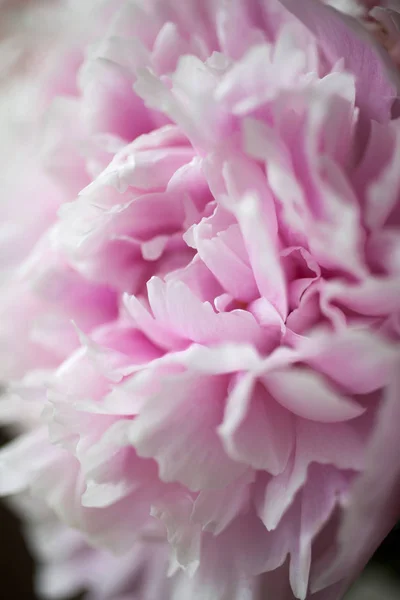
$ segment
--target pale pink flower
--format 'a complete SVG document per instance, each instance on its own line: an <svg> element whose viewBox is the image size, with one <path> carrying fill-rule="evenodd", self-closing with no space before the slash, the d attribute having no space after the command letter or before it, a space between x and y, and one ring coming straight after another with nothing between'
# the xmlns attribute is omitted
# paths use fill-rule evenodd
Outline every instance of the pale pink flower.
<svg viewBox="0 0 400 600"><path fill-rule="evenodd" d="M13 178L4 204L8 222L0 242L13 250L3 266L4 289L0 305L0 348L2 380L8 386L0 404L0 420L21 430L21 435L0 453L0 492L15 495L31 525L34 546L44 562L39 593L50 598L86 586L90 598L101 600L154 599L187 600L340 599L399 515L395 496L400 487L398 382L400 321L400 123L396 101L400 79L394 60L367 26L365 12L353 10L357 3L332 7L315 0L101 1L92 0L84 27L74 25L79 3L67 3L68 31L54 47L58 71L38 62L40 81L36 110L24 114L29 147L40 148L5 176L27 169L22 183ZM56 83L64 65L71 85L67 94ZM60 551L54 555L45 545L49 538ZM24 128L19 129L16 145L24 142Z"/></svg>

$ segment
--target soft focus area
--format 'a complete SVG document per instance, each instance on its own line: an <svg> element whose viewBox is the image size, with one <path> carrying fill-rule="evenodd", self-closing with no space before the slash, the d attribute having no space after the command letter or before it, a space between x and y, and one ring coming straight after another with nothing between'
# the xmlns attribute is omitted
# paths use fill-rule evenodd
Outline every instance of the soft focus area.
<svg viewBox="0 0 400 600"><path fill-rule="evenodd" d="M1 538L2 542L0 546L0 576L2 583L3 594L7 598L15 598L19 600L43 600L34 592L34 567L33 560L26 547L18 520L4 504L0 501L0 516ZM397 600L400 596L400 526L390 534L380 547L366 569L345 597L345 600ZM0 434L1 445L6 442L6 437ZM82 595L75 596L70 600L80 600Z"/></svg>

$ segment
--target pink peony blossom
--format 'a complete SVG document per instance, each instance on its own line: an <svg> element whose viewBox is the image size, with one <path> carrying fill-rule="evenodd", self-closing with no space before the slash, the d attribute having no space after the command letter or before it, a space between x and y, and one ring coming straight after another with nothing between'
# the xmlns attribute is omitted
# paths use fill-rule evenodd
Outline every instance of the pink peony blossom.
<svg viewBox="0 0 400 600"><path fill-rule="evenodd" d="M383 4L369 13L362 3L309 0L119 0L70 1L53 5L46 42L52 61L39 58L25 66L26 48L40 49L29 32L3 92L4 115L13 115L13 130L4 136L1 218L0 378L6 388L0 402L0 419L20 435L0 452L0 488L26 520L28 538L39 559L38 588L42 597L57 598L86 588L89 600L237 600L290 599L339 600L398 517L399 465L400 255L400 123L397 101L400 83L394 52L398 41ZM35 88L34 104L15 108L15 97ZM376 33L378 20L390 37L390 46Z"/></svg>

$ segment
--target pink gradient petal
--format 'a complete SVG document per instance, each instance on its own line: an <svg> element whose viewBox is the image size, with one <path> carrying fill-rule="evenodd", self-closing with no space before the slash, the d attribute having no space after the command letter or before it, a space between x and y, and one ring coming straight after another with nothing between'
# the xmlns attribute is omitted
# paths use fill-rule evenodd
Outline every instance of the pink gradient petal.
<svg viewBox="0 0 400 600"><path fill-rule="evenodd" d="M333 423L352 419L361 415L366 410L349 397L344 396L316 372L303 368L292 367L291 369L284 369L265 375L263 380L269 392L277 402L295 414L304 418L323 423Z"/></svg>
<svg viewBox="0 0 400 600"><path fill-rule="evenodd" d="M363 447L361 437L358 432L347 423L333 424L318 424L298 418L296 423L297 443L295 452L284 473L272 479L266 486L264 499L259 508L259 514L268 529L273 530L277 527L280 520L293 501L296 493L303 486L307 479L307 471L311 462L332 465L339 469L361 470L364 466Z"/></svg>
<svg viewBox="0 0 400 600"><path fill-rule="evenodd" d="M390 118L390 110L398 89L398 75L378 44L374 44L373 39L356 20L340 14L316 0L307 0L300 5L293 0L280 0L282 4L297 16L316 36L328 59L333 64L339 59L343 57L348 69L357 76L357 100L367 116L380 122L387 122Z"/></svg>
<svg viewBox="0 0 400 600"><path fill-rule="evenodd" d="M274 475L281 473L285 468L290 456L294 441L293 420L289 412L282 408L268 393L262 385L254 385L252 378L243 377L235 386L228 399L223 422L218 431L224 443L227 453L233 458L248 465L257 470L264 470Z"/></svg>
<svg viewBox="0 0 400 600"><path fill-rule="evenodd" d="M223 399L226 388L226 381L224 377L209 379L178 375L173 378L164 380L160 392L149 400L138 418L133 421L128 437L141 457L152 456L157 460L160 470L160 477L165 481L178 481L195 491L205 488L218 488L228 484L246 471L246 466L235 463L225 455L222 445L216 433L216 429L222 419ZM187 453L186 439L196 440L196 444L191 446L192 459ZM172 429L176 432L175 436L170 436ZM163 401L168 397L168 403Z"/></svg>

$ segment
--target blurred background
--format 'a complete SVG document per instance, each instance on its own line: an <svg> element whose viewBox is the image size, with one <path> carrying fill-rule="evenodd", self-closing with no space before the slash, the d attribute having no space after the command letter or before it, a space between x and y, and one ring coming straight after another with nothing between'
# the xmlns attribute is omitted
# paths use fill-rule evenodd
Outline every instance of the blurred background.
<svg viewBox="0 0 400 600"><path fill-rule="evenodd" d="M0 578L2 589L0 599L9 600L43 600L35 595L33 588L33 579L34 565L33 560L25 544L18 520L7 508L4 503L0 502ZM398 525L387 537L377 551L362 575L347 595L345 600L400 600L400 525ZM0 430L0 446L6 442L6 436ZM80 600L78 597L72 600Z"/></svg>

